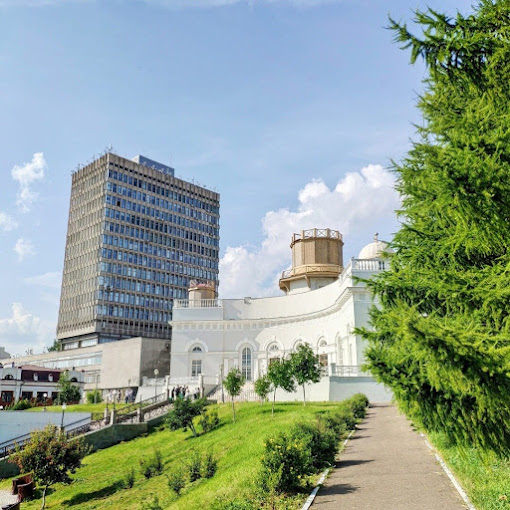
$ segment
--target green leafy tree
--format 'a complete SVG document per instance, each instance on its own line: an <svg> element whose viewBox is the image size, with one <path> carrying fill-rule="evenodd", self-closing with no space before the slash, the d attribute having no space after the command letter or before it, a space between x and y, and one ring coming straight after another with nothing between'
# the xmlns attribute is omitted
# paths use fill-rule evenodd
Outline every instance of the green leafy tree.
<svg viewBox="0 0 510 510"><path fill-rule="evenodd" d="M267 374L260 377L255 381L254 388L255 392L261 400L261 404L266 399L268 394L272 391L272 384L267 375Z"/></svg>
<svg viewBox="0 0 510 510"><path fill-rule="evenodd" d="M95 389L88 392L87 391L86 397L87 403L92 404L98 403L102 402L102 394L101 390L97 389Z"/></svg>
<svg viewBox="0 0 510 510"><path fill-rule="evenodd" d="M470 15L457 14L454 19L432 10L416 13L416 21L424 33L414 36L405 25L390 21L396 40L411 51L411 63L423 58L428 70L424 92L417 102L423 116L415 141L403 162L394 164L398 189L402 196L401 228L392 242L396 252L390 259L391 269L367 283L381 304L371 314L374 331L361 330L370 343L366 354L368 367L378 379L391 387L400 404L413 420L429 430L441 430L454 441L493 449L506 456L510 452L510 298L510 132L510 3L506 0L482 0Z"/></svg>
<svg viewBox="0 0 510 510"><path fill-rule="evenodd" d="M197 434L193 419L202 414L206 404L206 399L202 399L193 400L187 399L176 399L173 404L173 409L168 413L167 423L171 430L183 429L187 431L188 427L196 438Z"/></svg>
<svg viewBox="0 0 510 510"><path fill-rule="evenodd" d="M79 388L72 383L69 373L65 371L60 374L60 377L57 385L59 393L57 399L59 404L66 403L75 403L79 402L81 398L81 394Z"/></svg>
<svg viewBox="0 0 510 510"><path fill-rule="evenodd" d="M303 391L303 405L306 405L305 388L305 384L310 383L315 383L320 381L321 373L321 367L318 358L314 353L311 347L307 344L300 344L296 350L290 356L290 361L296 383L302 387Z"/></svg>
<svg viewBox="0 0 510 510"><path fill-rule="evenodd" d="M273 392L272 415L274 415L275 402L276 392L277 388L281 388L285 391L292 392L296 389L292 365L289 359L280 358L272 360L268 367L267 376L273 387Z"/></svg>
<svg viewBox="0 0 510 510"><path fill-rule="evenodd" d="M238 368L232 368L228 373L223 383L224 387L227 392L231 397L232 403L233 417L233 421L235 424L235 408L234 397L239 395L245 383L245 379L242 375Z"/></svg>
<svg viewBox="0 0 510 510"><path fill-rule="evenodd" d="M52 352L61 351L62 349L62 345L60 340L56 339L54 339L53 344L49 347L48 348L48 352Z"/></svg>
<svg viewBox="0 0 510 510"><path fill-rule="evenodd" d="M16 451L9 461L17 465L22 473L31 473L35 481L43 487L42 510L44 510L46 502L46 492L49 487L57 483L70 484L72 480L70 474L75 472L81 465L82 459L90 450L82 438L68 440L65 432L59 431L55 425L48 425L42 430L34 431L29 442L22 448L16 446Z"/></svg>

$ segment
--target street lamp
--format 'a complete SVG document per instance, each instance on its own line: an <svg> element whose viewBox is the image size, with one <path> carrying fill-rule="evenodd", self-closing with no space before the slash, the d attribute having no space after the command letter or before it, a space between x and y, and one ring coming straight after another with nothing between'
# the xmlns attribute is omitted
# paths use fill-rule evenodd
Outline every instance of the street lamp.
<svg viewBox="0 0 510 510"><path fill-rule="evenodd" d="M61 426L61 430L63 430L64 418L64 416L66 408L66 403L64 402L61 407L62 407L62 411Z"/></svg>
<svg viewBox="0 0 510 510"><path fill-rule="evenodd" d="M48 410L46 408L46 401L48 394L46 393L43 394L44 400L44 411Z"/></svg>
<svg viewBox="0 0 510 510"><path fill-rule="evenodd" d="M157 394L157 376L159 375L159 371L156 367L156 369L154 369L155 383L155 400L156 402Z"/></svg>

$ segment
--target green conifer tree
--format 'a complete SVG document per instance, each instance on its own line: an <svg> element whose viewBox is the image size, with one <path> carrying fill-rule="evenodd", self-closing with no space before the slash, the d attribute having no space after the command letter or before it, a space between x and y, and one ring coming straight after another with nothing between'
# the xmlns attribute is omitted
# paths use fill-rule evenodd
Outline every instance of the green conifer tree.
<svg viewBox="0 0 510 510"><path fill-rule="evenodd" d="M426 89L418 101L424 120L418 129L418 137L404 160L394 166L403 203L400 215L402 226L394 239L395 254L391 260L391 269L368 283L380 302L379 310L371 312L374 331L362 330L370 344L366 353L369 368L377 378L391 387L400 404L411 417L427 429L445 431L452 440L491 448L508 455L510 447L510 249L510 0L482 0L471 15L458 14L453 19L432 10L417 12L415 21L424 29L421 36L412 35L405 25L390 20L390 27L403 47L411 50L411 63L422 57L427 67Z"/></svg>

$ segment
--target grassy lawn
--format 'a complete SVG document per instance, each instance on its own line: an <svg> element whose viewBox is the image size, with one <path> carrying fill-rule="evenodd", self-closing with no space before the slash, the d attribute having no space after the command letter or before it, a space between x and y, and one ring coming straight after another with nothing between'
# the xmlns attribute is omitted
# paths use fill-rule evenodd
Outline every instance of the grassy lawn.
<svg viewBox="0 0 510 510"><path fill-rule="evenodd" d="M473 503L478 510L510 510L510 459L504 460L498 459L494 454L486 454L480 455L475 448L461 448L457 446L452 446L442 434L430 434L429 438L457 478Z"/></svg>
<svg viewBox="0 0 510 510"><path fill-rule="evenodd" d="M93 413L93 418L96 419L100 418L103 414L106 405L105 401L101 403L93 404L79 404L67 405L65 413L72 412L84 412ZM59 405L46 406L48 412L62 412L62 407ZM28 412L40 412L44 410L44 406L39 406L25 410ZM116 403L116 408L119 409L131 404L120 403ZM109 409L113 408L110 402L108 405Z"/></svg>
<svg viewBox="0 0 510 510"><path fill-rule="evenodd" d="M252 492L260 465L264 439L273 433L286 430L294 421L313 420L317 412L334 408L338 403L307 403L306 407L298 403L277 404L275 416L271 416L271 404L242 403L237 405L236 424L232 423L231 404L217 405L221 423L218 429L197 438L191 438L191 432L163 430L92 454L84 459L83 466L73 477L75 482L68 486L56 485L48 498L47 508L97 509L101 508L124 509L141 509L157 495L162 508L188 510L196 509L205 510L211 507L213 501L220 496L241 498ZM156 447L162 453L166 473L187 464L193 451L204 453L212 448L219 460L217 473L212 479L196 481L185 489L178 499L169 488L164 474L147 480L140 473L140 459L152 455ZM136 472L135 486L131 489L122 489L119 483L132 467ZM304 494L295 497L291 508L298 508L308 495ZM40 508L40 499L22 505L25 510ZM1 481L2 487L8 487L11 482Z"/></svg>

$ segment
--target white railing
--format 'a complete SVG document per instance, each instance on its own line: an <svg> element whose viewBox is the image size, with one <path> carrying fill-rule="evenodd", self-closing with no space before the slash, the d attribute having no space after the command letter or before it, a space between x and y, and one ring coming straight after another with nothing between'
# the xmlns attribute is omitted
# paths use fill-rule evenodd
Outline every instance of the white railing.
<svg viewBox="0 0 510 510"><path fill-rule="evenodd" d="M353 377L368 376L369 374L361 370L361 366L357 365L331 365L327 368L329 368L329 374L333 376L348 377Z"/></svg>
<svg viewBox="0 0 510 510"><path fill-rule="evenodd" d="M304 230L299 233L293 233L292 243L298 240L314 238L321 238L342 239L342 236L339 231L335 230L327 229L318 229L316 228L312 229Z"/></svg>
<svg viewBox="0 0 510 510"><path fill-rule="evenodd" d="M352 270L373 271L381 271L389 269L389 264L387 260L377 259L354 259L353 257L352 262Z"/></svg>
<svg viewBox="0 0 510 510"><path fill-rule="evenodd" d="M222 308L222 301L218 299L203 299L199 300L179 299L174 299L173 304L173 309L198 308Z"/></svg>
<svg viewBox="0 0 510 510"><path fill-rule="evenodd" d="M170 377L168 380L168 385L169 387L186 385L196 387L196 386L200 386L200 376L191 376L187 377Z"/></svg>

